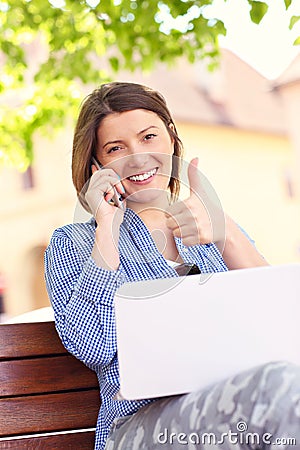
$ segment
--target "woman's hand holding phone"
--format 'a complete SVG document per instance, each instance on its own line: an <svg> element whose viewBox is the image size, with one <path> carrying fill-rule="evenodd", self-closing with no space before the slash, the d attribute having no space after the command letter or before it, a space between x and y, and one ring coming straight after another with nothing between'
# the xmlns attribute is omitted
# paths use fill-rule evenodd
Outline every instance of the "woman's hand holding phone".
<svg viewBox="0 0 300 450"><path fill-rule="evenodd" d="M113 169L107 168L98 168L94 163L92 166L92 175L90 180L88 189L85 196L87 202L97 223L95 243L92 253L92 255L97 265L109 270L116 270L119 265L119 254L118 250L119 230L123 219L125 208L124 199L122 202L122 207L118 206L115 198L117 194L126 194L119 177Z"/></svg>
<svg viewBox="0 0 300 450"><path fill-rule="evenodd" d="M126 193L119 177L113 169L107 168L102 168L97 164L92 164L92 176L90 180L88 189L85 195L85 197L97 222L101 221L101 218L108 215L115 215L117 206L123 213L125 209L125 200L121 201L120 197Z"/></svg>

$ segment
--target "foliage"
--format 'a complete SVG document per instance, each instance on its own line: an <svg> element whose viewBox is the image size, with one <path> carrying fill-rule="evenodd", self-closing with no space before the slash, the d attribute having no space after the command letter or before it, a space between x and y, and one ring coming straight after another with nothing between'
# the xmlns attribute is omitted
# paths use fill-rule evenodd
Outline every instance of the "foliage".
<svg viewBox="0 0 300 450"><path fill-rule="evenodd" d="M0 130L1 136L0 163L10 164L23 171L33 159L33 137L37 131L50 132L64 125L67 116L77 111L81 85L89 83L97 85L109 79L109 73L125 69L134 70L138 68L145 70L151 70L157 60L169 64L184 54L192 64L197 59L207 59L209 68L213 68L217 64L219 52L218 36L226 33L224 25L218 18L212 20L205 17L205 10L214 0L9 0L0 0L0 67L2 65L0 77ZM258 24L267 12L268 7L263 1L244 0L249 2L251 20ZM37 49L43 49L43 55L33 56ZM290 7L291 0L284 0L286 8ZM300 18L296 16L291 22L290 27Z"/></svg>

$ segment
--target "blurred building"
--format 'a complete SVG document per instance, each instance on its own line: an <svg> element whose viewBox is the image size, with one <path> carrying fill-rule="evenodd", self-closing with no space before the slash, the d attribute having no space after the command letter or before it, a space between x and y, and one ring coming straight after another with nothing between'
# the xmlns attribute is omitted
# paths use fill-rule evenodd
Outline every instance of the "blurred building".
<svg viewBox="0 0 300 450"><path fill-rule="evenodd" d="M295 163L294 180L295 188L299 194L300 190L300 129L299 125L300 109L300 53L282 74L279 78L272 83L272 88L281 98L286 120L286 131L295 152Z"/></svg>
<svg viewBox="0 0 300 450"><path fill-rule="evenodd" d="M150 75L121 73L117 79L144 83L158 89L165 97L174 116L177 127L185 148L186 161L197 155L199 159L199 169L204 173L216 190L224 208L255 240L257 246L271 264L300 262L300 199L298 182L300 171L300 131L297 126L300 104L300 72L299 61L276 81L270 82L231 52L223 50L220 70L211 74L200 64L190 65L182 61L171 70L161 65ZM19 314L48 304L43 275L43 253L54 229L74 220L77 201L71 181L71 169L72 125L49 140L37 135L35 141L35 161L24 175L10 169L2 169L0 181L1 196L0 227L1 250L0 255L0 271L6 278L4 305L7 316Z"/></svg>

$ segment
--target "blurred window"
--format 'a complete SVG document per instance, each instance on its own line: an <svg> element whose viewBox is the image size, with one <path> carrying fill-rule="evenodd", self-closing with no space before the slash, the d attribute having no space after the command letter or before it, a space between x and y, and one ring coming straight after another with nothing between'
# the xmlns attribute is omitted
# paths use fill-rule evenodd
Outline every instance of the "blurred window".
<svg viewBox="0 0 300 450"><path fill-rule="evenodd" d="M25 172L21 174L22 178L22 189L25 190L29 190L34 188L35 187L33 170L32 166L29 166Z"/></svg>

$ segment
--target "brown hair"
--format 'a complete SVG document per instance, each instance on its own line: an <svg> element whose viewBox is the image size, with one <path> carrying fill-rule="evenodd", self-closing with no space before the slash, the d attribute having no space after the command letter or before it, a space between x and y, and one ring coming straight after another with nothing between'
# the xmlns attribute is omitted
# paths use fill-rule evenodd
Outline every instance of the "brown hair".
<svg viewBox="0 0 300 450"><path fill-rule="evenodd" d="M109 115L113 113L119 113L139 109L143 109L151 111L157 114L164 123L168 132L174 143L174 156L172 166L172 171L169 186L172 200L176 199L179 194L180 185L179 176L179 162L183 151L182 144L178 136L176 128L164 98L160 93L148 87L136 83L118 82L112 82L101 86L86 97L82 105L75 129L73 143L72 166L72 179L81 203L88 210L90 210L84 198L84 188L91 175L91 160L92 156L96 157L97 145L97 131L102 120Z"/></svg>

